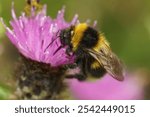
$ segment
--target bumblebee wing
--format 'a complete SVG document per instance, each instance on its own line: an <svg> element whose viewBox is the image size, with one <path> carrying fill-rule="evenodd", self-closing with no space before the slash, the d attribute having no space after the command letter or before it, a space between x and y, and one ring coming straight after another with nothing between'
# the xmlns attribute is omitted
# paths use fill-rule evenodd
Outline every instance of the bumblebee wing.
<svg viewBox="0 0 150 117"><path fill-rule="evenodd" d="M87 49L88 53L96 59L106 70L112 77L120 81L123 81L124 80L123 71L123 66L121 62L117 56L110 50L102 49L98 52L92 49Z"/></svg>

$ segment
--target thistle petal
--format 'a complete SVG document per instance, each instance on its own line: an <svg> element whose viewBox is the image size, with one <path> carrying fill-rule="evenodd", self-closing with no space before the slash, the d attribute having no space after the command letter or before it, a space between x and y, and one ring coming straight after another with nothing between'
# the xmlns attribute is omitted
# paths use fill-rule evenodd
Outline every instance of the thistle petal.
<svg viewBox="0 0 150 117"><path fill-rule="evenodd" d="M26 57L36 61L46 63L51 64L51 66L57 66L70 63L74 61L74 57L73 56L69 57L66 55L65 48L63 48L54 55L53 54L55 51L60 45L60 40L57 35L57 32L71 25L75 25L76 24L78 20L78 16L76 14L71 23L66 22L64 18L65 8L63 7L58 13L57 18L52 20L52 18L46 15L46 5L44 5L42 10L38 13L36 14L32 9L31 17L27 17L24 12L23 12L19 18L16 16L14 8L14 3L12 3L12 8L11 12L13 20L9 22L12 27L12 29L8 28L5 24L2 19L0 20L4 26L6 30L6 33L9 39L15 46L19 51L20 53ZM54 40L55 40L51 45L49 44Z"/></svg>

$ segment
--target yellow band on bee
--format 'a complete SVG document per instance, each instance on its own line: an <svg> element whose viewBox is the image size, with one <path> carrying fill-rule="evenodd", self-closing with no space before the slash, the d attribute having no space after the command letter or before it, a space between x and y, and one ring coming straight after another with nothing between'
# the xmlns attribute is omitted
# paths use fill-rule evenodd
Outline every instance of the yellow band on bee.
<svg viewBox="0 0 150 117"><path fill-rule="evenodd" d="M95 61L91 64L91 68L94 69L100 68L101 65L100 64L98 61Z"/></svg>
<svg viewBox="0 0 150 117"><path fill-rule="evenodd" d="M79 24L75 27L74 32L74 34L72 38L71 42L73 46L73 50L74 52L77 48L82 38L85 31L88 27L86 23L82 23L80 24Z"/></svg>
<svg viewBox="0 0 150 117"><path fill-rule="evenodd" d="M96 45L96 46L93 47L93 51L94 50L98 52L101 51L99 50L105 46L106 46L106 48L109 48L109 44L105 38L103 34L100 34L98 41Z"/></svg>

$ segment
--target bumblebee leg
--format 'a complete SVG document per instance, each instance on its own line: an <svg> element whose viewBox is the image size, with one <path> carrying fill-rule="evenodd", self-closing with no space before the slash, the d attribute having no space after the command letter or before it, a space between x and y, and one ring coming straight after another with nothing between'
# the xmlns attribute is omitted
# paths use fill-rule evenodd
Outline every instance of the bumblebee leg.
<svg viewBox="0 0 150 117"><path fill-rule="evenodd" d="M69 57L70 55L71 57L72 50L70 46L68 48L67 46L66 53Z"/></svg>
<svg viewBox="0 0 150 117"><path fill-rule="evenodd" d="M62 67L67 70L69 68L70 69L74 69L78 67L79 66L75 63L71 64L67 64Z"/></svg>
<svg viewBox="0 0 150 117"><path fill-rule="evenodd" d="M79 80L79 81L83 81L86 80L86 76L82 74L69 74L71 75L66 75L66 78L70 79L75 78Z"/></svg>
<svg viewBox="0 0 150 117"><path fill-rule="evenodd" d="M76 61L77 65L80 67L82 74L86 75L86 68L87 70L86 66L87 67L86 63L86 59L84 60L85 59L80 59Z"/></svg>

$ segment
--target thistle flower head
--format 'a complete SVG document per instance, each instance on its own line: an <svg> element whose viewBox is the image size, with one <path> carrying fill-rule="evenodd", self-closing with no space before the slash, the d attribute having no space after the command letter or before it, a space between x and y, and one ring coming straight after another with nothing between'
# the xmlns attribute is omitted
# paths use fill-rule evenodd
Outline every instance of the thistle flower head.
<svg viewBox="0 0 150 117"><path fill-rule="evenodd" d="M61 44L58 35L60 31L61 30L71 25L75 25L77 23L78 17L76 14L72 21L72 22L69 23L64 20L64 14L65 10L64 8L58 12L56 19L52 19L52 18L46 15L46 5L43 6L41 10L37 13L33 8L31 11L31 16L29 17L23 12L21 16L18 19L15 13L13 5L12 6L12 11L11 9L12 18L13 18L10 22L12 29L8 28L4 23L2 19L1 20L6 30L6 33L9 39L13 44L19 51L20 53L26 57L36 61L51 64L51 66L57 66L65 64L72 63L74 60L74 56L67 56L65 50L66 52L65 48L63 48L56 53L55 55L53 54Z"/></svg>

